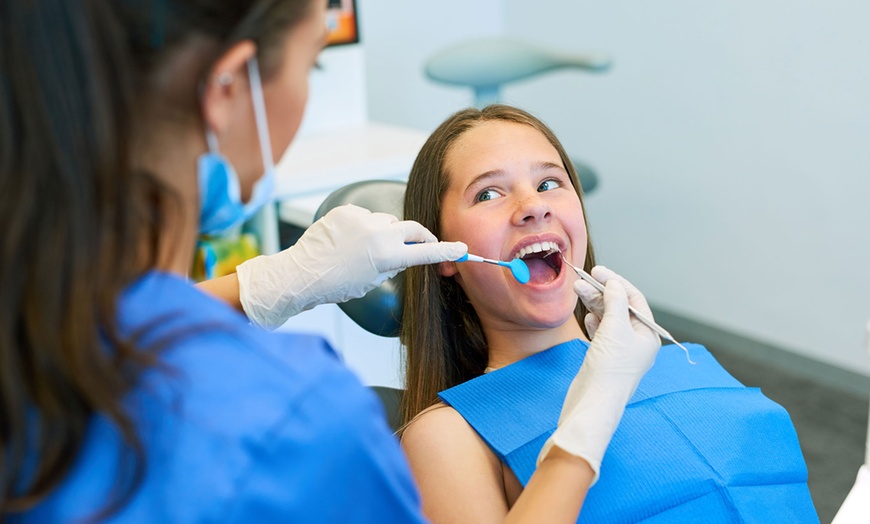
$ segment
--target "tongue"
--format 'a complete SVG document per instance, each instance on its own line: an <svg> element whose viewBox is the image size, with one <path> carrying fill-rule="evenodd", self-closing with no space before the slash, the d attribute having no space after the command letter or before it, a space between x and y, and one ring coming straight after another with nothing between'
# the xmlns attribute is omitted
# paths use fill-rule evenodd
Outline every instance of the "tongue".
<svg viewBox="0 0 870 524"><path fill-rule="evenodd" d="M545 284L554 280L557 276L556 271L544 260L540 258L530 258L528 259L524 259L530 271L530 283L541 284Z"/></svg>

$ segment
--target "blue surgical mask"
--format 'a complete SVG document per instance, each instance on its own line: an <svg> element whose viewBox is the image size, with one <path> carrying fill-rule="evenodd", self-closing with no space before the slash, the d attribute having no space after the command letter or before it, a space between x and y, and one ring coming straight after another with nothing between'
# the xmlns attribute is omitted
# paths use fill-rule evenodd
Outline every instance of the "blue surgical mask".
<svg viewBox="0 0 870 524"><path fill-rule="evenodd" d="M239 225L251 217L270 200L275 185L273 161L261 81L256 56L247 62L250 81L252 98L260 147L265 173L255 182L250 199L247 203L242 203L238 176L229 161L219 153L217 139L211 130L207 128L206 135L209 151L198 158L198 177L200 193L200 234L217 235Z"/></svg>

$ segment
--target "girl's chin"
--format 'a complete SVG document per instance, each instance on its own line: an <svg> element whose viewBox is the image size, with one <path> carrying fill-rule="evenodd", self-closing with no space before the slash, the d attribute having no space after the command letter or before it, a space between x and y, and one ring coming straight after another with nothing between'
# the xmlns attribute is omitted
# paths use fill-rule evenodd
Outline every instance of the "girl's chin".
<svg viewBox="0 0 870 524"><path fill-rule="evenodd" d="M562 310L552 311L537 311L532 314L527 315L519 322L527 326L539 329L555 329L563 327L567 323L574 320L573 312L573 308L569 311Z"/></svg>

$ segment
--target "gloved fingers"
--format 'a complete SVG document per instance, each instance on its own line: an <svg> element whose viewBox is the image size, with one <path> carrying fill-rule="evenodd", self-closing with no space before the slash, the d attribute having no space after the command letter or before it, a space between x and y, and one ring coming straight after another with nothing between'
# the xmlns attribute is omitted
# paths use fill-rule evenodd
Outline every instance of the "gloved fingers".
<svg viewBox="0 0 870 524"><path fill-rule="evenodd" d="M605 285L610 279L617 279L625 290L628 298L628 303L640 313L651 319L652 313L644 296L633 284L623 277L608 268L599 265L594 267L590 272L598 281Z"/></svg>
<svg viewBox="0 0 870 524"><path fill-rule="evenodd" d="M320 220L330 219L326 222L333 220L357 220L361 217L372 215L372 211L352 204L345 204L336 207L327 212Z"/></svg>
<svg viewBox="0 0 870 524"><path fill-rule="evenodd" d="M598 316L590 312L585 315L584 321L588 337L591 339L594 337L597 330L600 325L601 320Z"/></svg>
<svg viewBox="0 0 870 524"><path fill-rule="evenodd" d="M343 236L350 235L359 236L361 232L365 237L366 233L389 231L392 225L400 222L398 218L388 213L380 212L373 212L367 209L351 204L344 204L331 210L314 224L321 224L330 229L334 229L336 234Z"/></svg>
<svg viewBox="0 0 870 524"><path fill-rule="evenodd" d="M605 285L605 290L603 295L604 307L604 314L601 321L612 319L627 322L629 321L628 298L626 291L620 279L614 278L609 278Z"/></svg>
<svg viewBox="0 0 870 524"><path fill-rule="evenodd" d="M395 268L399 268L403 269L413 266L451 261L453 261L463 256L468 250L466 245L461 242L428 242L422 243L409 244L402 247L402 257L396 261L400 265Z"/></svg>
<svg viewBox="0 0 870 524"><path fill-rule="evenodd" d="M574 287L575 292L589 311L600 317L604 314L604 304L602 294L590 284L582 279L575 280Z"/></svg>
<svg viewBox="0 0 870 524"><path fill-rule="evenodd" d="M388 227L391 222L389 214L382 214L377 216L367 209L351 204L345 204L332 209L308 228L303 235L303 238L310 239L319 246L330 246L336 250L340 245L342 251L347 250L350 243L358 239L370 238L370 231L381 231ZM392 222L398 221L394 216Z"/></svg>
<svg viewBox="0 0 870 524"><path fill-rule="evenodd" d="M401 233L404 243L416 243L437 242L438 238L422 225L415 221L409 220L402 221L398 221L392 226L402 232ZM456 257L461 257L462 253Z"/></svg>
<svg viewBox="0 0 870 524"><path fill-rule="evenodd" d="M636 335L658 339L657 335L634 315L630 314L628 309L629 303L628 295L623 283L625 279L619 278L610 278L607 282L604 295L605 307L605 311L602 321L624 323L628 320L630 326ZM644 309L635 307L637 311L652 320L652 315L644 299L643 302ZM638 292L636 296L643 300L643 296Z"/></svg>
<svg viewBox="0 0 870 524"><path fill-rule="evenodd" d="M393 224L401 222L397 217L391 214L383 212L371 212L367 210L375 220L382 221L387 224Z"/></svg>
<svg viewBox="0 0 870 524"><path fill-rule="evenodd" d="M613 278L620 277L617 273L610 269L602 265L596 265L590 270L590 274L597 280L602 283L606 285L607 281Z"/></svg>

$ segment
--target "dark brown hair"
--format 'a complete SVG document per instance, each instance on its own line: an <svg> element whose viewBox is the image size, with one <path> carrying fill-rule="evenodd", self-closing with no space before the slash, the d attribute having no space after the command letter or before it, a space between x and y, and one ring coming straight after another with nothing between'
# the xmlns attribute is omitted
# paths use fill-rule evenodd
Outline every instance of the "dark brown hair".
<svg viewBox="0 0 870 524"><path fill-rule="evenodd" d="M405 273L403 319L400 338L405 348L406 389L400 407L403 424L408 424L420 411L438 402L437 393L482 374L488 362L487 342L478 317L464 292L454 278L440 276L436 264L409 268ZM541 121L525 111L505 105L492 105L482 109L466 109L453 114L435 130L420 151L410 173L404 201L404 219L416 220L440 238L441 204L450 181L444 163L450 147L468 130L483 122L502 121L527 125L541 132L556 149L582 204L582 192L574 166L561 144L550 129ZM584 268L589 271L594 265L594 256L591 241L587 240ZM575 315L584 331L585 308L579 300Z"/></svg>
<svg viewBox="0 0 870 524"><path fill-rule="evenodd" d="M184 92L174 103L186 114L199 117L196 85L223 49L246 38L256 41L265 78L280 59L279 46L289 29L311 12L314 0L5 0L0 3L0 229L0 446L0 517L32 507L59 485L77 458L90 418L99 412L118 427L135 459L127 492L108 507L117 508L136 486L145 466L134 423L121 402L145 369L155 364L155 353L119 336L116 324L116 300L123 289L156 263L158 238L163 234L164 213L176 199L154 177L131 166L131 145L136 129L141 129L142 102ZM167 74L165 66L174 55L192 48L202 49L189 86ZM172 86L163 92L154 87L168 82Z"/></svg>

